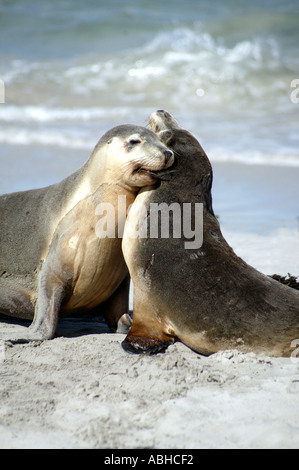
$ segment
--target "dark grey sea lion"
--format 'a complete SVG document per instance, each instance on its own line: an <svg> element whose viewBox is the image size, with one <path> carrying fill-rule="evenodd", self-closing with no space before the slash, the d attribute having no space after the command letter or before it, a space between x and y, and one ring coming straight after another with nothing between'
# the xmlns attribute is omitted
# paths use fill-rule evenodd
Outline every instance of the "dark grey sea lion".
<svg viewBox="0 0 299 470"><path fill-rule="evenodd" d="M299 292L281 284L251 267L236 255L222 235L218 221L213 212L211 192L212 180L212 168L204 151L196 139L187 131L181 128L168 112L158 111L152 115L149 122L150 127L175 154L176 165L166 179L161 181L158 188L142 188L134 202L126 222L122 246L124 255L134 286L133 325L123 344L125 350L138 353L150 353L159 351L178 339L195 351L207 355L223 349L236 349L246 352L264 353L275 356L289 356L294 348L294 340L299 338ZM195 220L195 204L203 204L202 245L186 249L186 243L190 241L186 236L161 238L131 236L135 229L151 222L153 204L162 204L170 206L177 202L182 209L187 202L193 205L193 225Z"/></svg>

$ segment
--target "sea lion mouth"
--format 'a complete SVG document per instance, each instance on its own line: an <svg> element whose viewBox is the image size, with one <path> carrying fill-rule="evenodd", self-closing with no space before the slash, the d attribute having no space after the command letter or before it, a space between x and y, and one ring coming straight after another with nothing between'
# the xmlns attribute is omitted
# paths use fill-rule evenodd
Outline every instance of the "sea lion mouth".
<svg viewBox="0 0 299 470"><path fill-rule="evenodd" d="M164 167L156 170L152 168L147 168L141 165L136 165L132 172L133 175L140 174L144 174L156 179L157 180L161 179L162 176L170 170L173 166L175 162L175 158L173 152L168 150L164 151L165 160Z"/></svg>
<svg viewBox="0 0 299 470"><path fill-rule="evenodd" d="M148 169L143 167L139 167L133 170L133 174L137 174L135 173L141 174L146 174L150 176L156 177L158 178L160 173L163 173L168 170L166 169L160 170L156 170Z"/></svg>
<svg viewBox="0 0 299 470"><path fill-rule="evenodd" d="M162 179L163 176L169 174L174 165L174 162L170 167L159 170L155 170L142 167L138 167L133 170L133 174L145 174L154 178L158 180L161 179Z"/></svg>

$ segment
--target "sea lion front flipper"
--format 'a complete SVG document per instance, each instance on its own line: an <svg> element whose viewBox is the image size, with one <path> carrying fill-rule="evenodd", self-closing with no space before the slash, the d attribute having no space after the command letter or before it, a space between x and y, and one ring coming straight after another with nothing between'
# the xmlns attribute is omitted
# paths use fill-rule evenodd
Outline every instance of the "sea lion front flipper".
<svg viewBox="0 0 299 470"><path fill-rule="evenodd" d="M38 292L33 321L28 329L28 333L23 341L43 341L54 337L58 320L60 309L63 301L68 292L70 286L72 282L72 272L65 266L63 270L61 264L56 257L56 248L54 243L50 248L49 253L40 271L38 279Z"/></svg>
<svg viewBox="0 0 299 470"><path fill-rule="evenodd" d="M122 346L125 351L132 354L155 354L164 350L174 342L172 340L164 341L159 340L155 338L151 338L140 336L129 335L128 334L126 338L122 343Z"/></svg>
<svg viewBox="0 0 299 470"><path fill-rule="evenodd" d="M164 332L161 324L153 319L150 321L143 320L138 322L135 318L135 312L133 312L133 324L131 330L122 343L122 347L126 352L134 354L155 354L164 350L170 345L174 343L175 339L174 336L169 335Z"/></svg>

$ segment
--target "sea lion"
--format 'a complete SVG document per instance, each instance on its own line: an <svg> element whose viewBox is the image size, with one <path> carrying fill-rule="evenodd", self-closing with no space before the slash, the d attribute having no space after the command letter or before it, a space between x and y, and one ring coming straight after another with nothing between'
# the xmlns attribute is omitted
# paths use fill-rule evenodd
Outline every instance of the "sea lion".
<svg viewBox="0 0 299 470"><path fill-rule="evenodd" d="M130 332L122 344L126 352L153 353L165 348L178 339L197 353L206 355L227 349L236 349L245 352L263 353L274 356L290 356L295 340L299 338L299 292L279 283L254 269L237 256L222 235L219 223L213 212L211 191L212 183L212 168L207 156L198 141L186 130L182 129L170 114L161 110L150 116L150 127L175 154L176 164L170 172L165 181L161 180L157 188L142 188L133 204L126 221L122 246L125 259L134 285L133 322ZM187 236L163 238L139 237L132 236L137 227L143 227L153 215L151 208L155 203L170 205L176 203L183 209L184 202L193 205L193 224L195 220L195 204L202 204L203 216L203 235L201 248L186 248Z"/></svg>
<svg viewBox="0 0 299 470"><path fill-rule="evenodd" d="M159 178L159 171L169 167L173 162L173 154L158 138L155 133L143 127L132 125L122 125L111 129L100 139L86 164L80 169L59 183L45 188L3 195L0 198L0 312L10 316L34 320L25 332L16 332L13 338L6 338L0 331L0 339L17 341L46 340L54 336L59 315L75 315L89 310L103 315L111 328L115 330L120 319L128 309L129 275L121 250L121 236L103 238L97 229L99 204L111 204L116 210L115 225L124 224L127 207L133 202L140 187L156 183ZM117 215L119 195L125 203L123 219Z"/></svg>

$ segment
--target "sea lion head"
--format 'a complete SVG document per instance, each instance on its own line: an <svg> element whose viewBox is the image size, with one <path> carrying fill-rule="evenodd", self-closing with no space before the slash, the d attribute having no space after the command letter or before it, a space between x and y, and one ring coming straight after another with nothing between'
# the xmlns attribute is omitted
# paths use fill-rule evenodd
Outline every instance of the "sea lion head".
<svg viewBox="0 0 299 470"><path fill-rule="evenodd" d="M149 128L157 135L161 142L170 147L176 154L176 150L182 150L187 144L188 148L188 156L191 150L198 154L198 148L199 144L197 140L190 132L185 129L181 127L174 117L168 112L164 110L159 110L152 113L149 119Z"/></svg>
<svg viewBox="0 0 299 470"><path fill-rule="evenodd" d="M198 149L200 146L199 142L195 138L190 132L180 126L170 113L164 110L159 110L152 113L149 119L149 127L158 137L161 142L168 146L173 150L176 155L178 150L180 154L187 153L187 158L189 158L191 152L198 155ZM189 147L188 148L188 152L185 152L185 146Z"/></svg>
<svg viewBox="0 0 299 470"><path fill-rule="evenodd" d="M177 121L171 115L171 114L164 110L159 110L151 114L149 121L149 126L152 131L156 133L169 131L173 130L172 131L181 129L181 128Z"/></svg>
<svg viewBox="0 0 299 470"><path fill-rule="evenodd" d="M164 145L171 149L174 153L176 162L176 167L171 170L172 173L176 173L176 177L178 177L181 185L187 188L190 186L190 182L193 181L198 190L202 193L208 212L214 216L212 205L212 197L211 193L213 177L213 173L211 164L204 150L196 138L187 130L181 127L171 114L164 110L159 110L151 114L149 121L149 128L154 132ZM196 178L196 182L194 182L194 178Z"/></svg>
<svg viewBox="0 0 299 470"><path fill-rule="evenodd" d="M100 141L99 144L106 147L106 165L110 172L114 172L121 180L121 184L134 188L137 188L154 184L159 180L159 172L164 171L172 166L174 159L174 155L173 151L169 150L165 144L161 142L156 134L150 130L140 126L130 125L121 125L112 129L105 134Z"/></svg>

